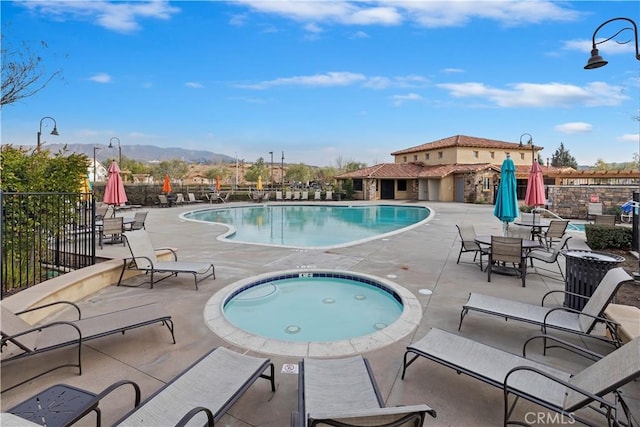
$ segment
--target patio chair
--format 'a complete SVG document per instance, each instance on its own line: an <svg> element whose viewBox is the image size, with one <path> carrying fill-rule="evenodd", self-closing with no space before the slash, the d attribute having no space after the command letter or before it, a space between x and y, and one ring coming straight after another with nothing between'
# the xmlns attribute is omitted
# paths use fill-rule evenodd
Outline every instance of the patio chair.
<svg viewBox="0 0 640 427"><path fill-rule="evenodd" d="M124 259L123 266L117 286L120 285L126 269L136 269L144 272L150 274L150 288L153 288L154 284L163 280L169 277L176 276L180 273L189 273L194 276L195 286L197 291L199 282L209 277L215 278L215 268L213 263L207 262L178 261L177 253L172 248L160 248L154 249L150 238L148 234L145 230L135 230L124 236L129 247L132 257ZM170 250L173 256L173 261L159 261L156 256L156 251L164 249ZM170 273L165 276L157 280L155 278L155 273Z"/></svg>
<svg viewBox="0 0 640 427"><path fill-rule="evenodd" d="M540 305L529 304L507 299L471 292L469 298L462 308L460 319L459 330L466 315L472 310L506 319L510 319L534 324L540 326L543 333L547 334L550 330L556 330L594 338L620 346L620 338L617 331L618 324L604 317L604 311L622 283L633 279L619 266L608 271L598 285L591 297L585 297L581 295L561 290L549 291L543 297ZM548 296L556 293L567 294L587 299L587 302L581 311L566 307L544 307L545 301ZM595 326L599 323L603 324L609 335L597 335L593 333Z"/></svg>
<svg viewBox="0 0 640 427"><path fill-rule="evenodd" d="M151 426L174 425L204 425L213 426L251 386L259 377L270 381L271 391L275 392L274 364L267 358L261 358L239 353L219 346L205 355L171 381L165 385L114 424L120 426L134 426L147 425Z"/></svg>
<svg viewBox="0 0 640 427"><path fill-rule="evenodd" d="M130 224L128 230L131 231L135 230L146 229L145 226L146 218L148 214L148 211L142 211L140 212L136 212L134 215L134 222Z"/></svg>
<svg viewBox="0 0 640 427"><path fill-rule="evenodd" d="M475 262L479 254L479 264L481 271L483 270L482 257L489 254L488 248L484 248L476 242L476 233L473 225L467 224L456 225L461 241L461 246L457 261L457 264L459 264L462 253L474 253L473 263Z"/></svg>
<svg viewBox="0 0 640 427"><path fill-rule="evenodd" d="M570 419L590 426L607 425L619 425L620 412L624 413L628 425L632 425L632 416L618 389L640 376L640 338L633 340L574 375L542 363L482 344L464 337L437 329L431 329L423 338L408 346L404 356L402 378L404 380L407 368L419 357L423 357L488 384L503 389L504 401L504 427L509 424L530 425L523 421L511 420L516 404L521 398L563 415ZM555 340L563 347L591 358L598 358L596 354L569 343L549 337L545 338ZM588 409L604 416L608 423L601 421L594 423L592 418L584 418ZM526 342L522 353L526 354L526 344L542 337L538 336ZM510 403L510 396L516 397Z"/></svg>
<svg viewBox="0 0 640 427"><path fill-rule="evenodd" d="M62 384L58 384L30 398L7 412L22 417L21 420L34 421L40 426L43 420L49 425L60 424L71 425L92 411L98 415L97 425L100 426L100 401L113 391L125 385L131 385L135 393L132 409L114 424L121 426L133 425L137 426L144 425L154 426L191 424L213 426L259 377L270 381L271 391L275 392L274 366L269 359L254 357L234 352L219 346L205 355L171 381L140 403L140 388L135 382L127 380L116 382L98 394ZM39 408L34 411L34 406Z"/></svg>
<svg viewBox="0 0 640 427"><path fill-rule="evenodd" d="M321 200L321 190L320 192L319 190L314 192L314 200Z"/></svg>
<svg viewBox="0 0 640 427"><path fill-rule="evenodd" d="M301 194L301 198L299 199L304 200L305 200L305 201L309 199L309 195L308 191L302 191Z"/></svg>
<svg viewBox="0 0 640 427"><path fill-rule="evenodd" d="M533 249L526 255L530 260L531 267L534 268L535 274L539 274L537 269L539 269L555 273L559 272L563 282L565 279L563 271L558 259L562 249L563 249L568 245L568 241L572 236L566 233L557 244L551 249ZM538 260L548 264L555 264L559 267L557 272L534 265L534 260ZM545 277L551 277L550 275Z"/></svg>
<svg viewBox="0 0 640 427"><path fill-rule="evenodd" d="M167 196L165 195L158 195L159 206L162 207L170 207L170 202Z"/></svg>
<svg viewBox="0 0 640 427"><path fill-rule="evenodd" d="M278 201L282 201L283 199L283 195L282 191L276 191L275 194L275 200Z"/></svg>
<svg viewBox="0 0 640 427"><path fill-rule="evenodd" d="M184 197L183 193L177 193L176 195L175 204L178 205L182 205L187 203L187 202L184 198Z"/></svg>
<svg viewBox="0 0 640 427"><path fill-rule="evenodd" d="M169 329L174 345L175 341L173 322L160 303L154 302L133 306L120 307L110 312L83 319L80 307L71 301L58 301L14 313L0 303L1 317L1 334L0 349L2 349L2 363L31 356L52 350L70 346L77 346L77 363L64 363L15 385L3 390L3 392L57 369L65 367L78 367L80 375L82 373L81 358L82 344L90 340L106 336L157 323L163 324ZM18 315L50 307L66 303L77 311L78 320L68 321L60 320L48 323L30 325Z"/></svg>
<svg viewBox="0 0 640 427"><path fill-rule="evenodd" d="M100 206L97 206L95 210L95 219L98 220L103 220L107 215L108 210L110 206L108 205L104 205Z"/></svg>
<svg viewBox="0 0 640 427"><path fill-rule="evenodd" d="M594 216L603 214L603 206L602 202L598 202L592 203L591 201L588 205L587 219L592 220Z"/></svg>
<svg viewBox="0 0 640 427"><path fill-rule="evenodd" d="M564 235L566 231L569 221L563 220L551 220L547 229L543 231L539 234L539 238L540 242L544 244L547 248L551 248L556 240L560 240Z"/></svg>
<svg viewBox="0 0 640 427"><path fill-rule="evenodd" d="M293 193L292 200L299 201L301 197L301 192L299 191L294 191Z"/></svg>
<svg viewBox="0 0 640 427"><path fill-rule="evenodd" d="M333 200L333 192L330 190L325 192L325 200Z"/></svg>
<svg viewBox="0 0 640 427"><path fill-rule="evenodd" d="M615 226L616 224L616 216L614 215L595 215L594 218L594 224L599 225Z"/></svg>
<svg viewBox="0 0 640 427"><path fill-rule="evenodd" d="M111 218L106 218L102 220L102 225L98 228L99 234L99 245L102 250L105 237L110 236L111 243L122 243L124 247L124 242L122 238L123 232L123 217L115 217Z"/></svg>
<svg viewBox="0 0 640 427"><path fill-rule="evenodd" d="M491 275L494 270L502 272L515 272L521 277L522 287L525 287L526 269L526 256L523 250L521 238L496 236L491 235L491 246L488 257L487 278L488 282L491 282ZM506 265L511 264L511 266Z"/></svg>
<svg viewBox="0 0 640 427"><path fill-rule="evenodd" d="M383 399L367 360L361 356L339 359L305 359L299 362L298 387L298 410L291 415L291 427L310 427L324 425L348 427L353 426L398 426L405 425L422 426L426 415L436 416L436 411L424 404L407 406L385 407Z"/></svg>
<svg viewBox="0 0 640 427"><path fill-rule="evenodd" d="M286 191L285 194L285 200L291 201L293 196L293 193L290 191Z"/></svg>

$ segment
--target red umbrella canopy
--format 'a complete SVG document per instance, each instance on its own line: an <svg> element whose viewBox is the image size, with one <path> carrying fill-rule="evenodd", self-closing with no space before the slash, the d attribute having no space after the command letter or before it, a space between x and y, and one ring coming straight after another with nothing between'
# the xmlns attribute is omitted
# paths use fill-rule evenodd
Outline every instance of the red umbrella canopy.
<svg viewBox="0 0 640 427"><path fill-rule="evenodd" d="M172 189L171 190L171 185L169 175L167 174L165 174L163 183L162 190L165 193L170 193Z"/></svg>
<svg viewBox="0 0 640 427"><path fill-rule="evenodd" d="M120 170L116 162L113 160L108 169L108 176L103 201L105 203L115 205L120 205L126 203L128 199L127 198L123 182L120 174Z"/></svg>
<svg viewBox="0 0 640 427"><path fill-rule="evenodd" d="M525 200L525 204L529 206L542 206L546 204L545 193L542 170L538 162L536 160L532 165L527 185Z"/></svg>

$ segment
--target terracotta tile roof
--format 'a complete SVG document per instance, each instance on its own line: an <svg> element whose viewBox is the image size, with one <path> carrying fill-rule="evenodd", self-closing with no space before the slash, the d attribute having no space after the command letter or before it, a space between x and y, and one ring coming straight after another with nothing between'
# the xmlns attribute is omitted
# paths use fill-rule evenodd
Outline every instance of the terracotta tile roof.
<svg viewBox="0 0 640 427"><path fill-rule="evenodd" d="M433 165L424 165L413 163L383 163L355 171L345 173L335 176L340 179L351 178L397 178L401 179L422 178L442 178L454 173L478 172L487 169L492 169L499 172L500 166L492 165L488 163L474 164Z"/></svg>
<svg viewBox="0 0 640 427"><path fill-rule="evenodd" d="M521 148L519 142L510 142L495 140L484 138L473 137L462 135L457 135L412 147L390 153L392 156L430 150L454 147L474 147L486 149L503 149L505 150ZM544 147L534 145L535 150L542 150Z"/></svg>

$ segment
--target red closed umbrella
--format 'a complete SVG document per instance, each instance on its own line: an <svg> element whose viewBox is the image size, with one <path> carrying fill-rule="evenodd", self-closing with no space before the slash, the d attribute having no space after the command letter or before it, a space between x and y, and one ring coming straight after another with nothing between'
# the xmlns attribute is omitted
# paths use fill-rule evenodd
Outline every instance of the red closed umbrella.
<svg viewBox="0 0 640 427"><path fill-rule="evenodd" d="M170 179L168 174L165 174L162 188L162 192L167 193L167 194L171 192L171 186Z"/></svg>
<svg viewBox="0 0 640 427"><path fill-rule="evenodd" d="M219 176L216 176L216 181L215 188L217 192L220 192L221 187L220 178Z"/></svg>
<svg viewBox="0 0 640 427"><path fill-rule="evenodd" d="M114 159L108 169L108 176L103 201L104 203L116 206L121 205L127 202L127 197L122 179L120 175L120 169Z"/></svg>
<svg viewBox="0 0 640 427"><path fill-rule="evenodd" d="M534 161L532 165L528 180L525 198L525 204L532 207L544 206L546 203L545 193L542 170L538 162ZM535 221L535 209L534 211L534 223Z"/></svg>

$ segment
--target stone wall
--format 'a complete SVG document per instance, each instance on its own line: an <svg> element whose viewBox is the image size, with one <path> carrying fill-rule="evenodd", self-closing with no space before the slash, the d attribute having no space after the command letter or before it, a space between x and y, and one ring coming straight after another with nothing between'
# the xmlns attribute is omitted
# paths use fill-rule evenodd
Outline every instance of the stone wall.
<svg viewBox="0 0 640 427"><path fill-rule="evenodd" d="M548 185L548 209L563 218L587 219L588 203L594 198L603 203L603 212L605 213L613 207L619 206L628 201L632 200L633 192L640 189L636 186L606 186L602 185L580 186L564 185L562 186Z"/></svg>

